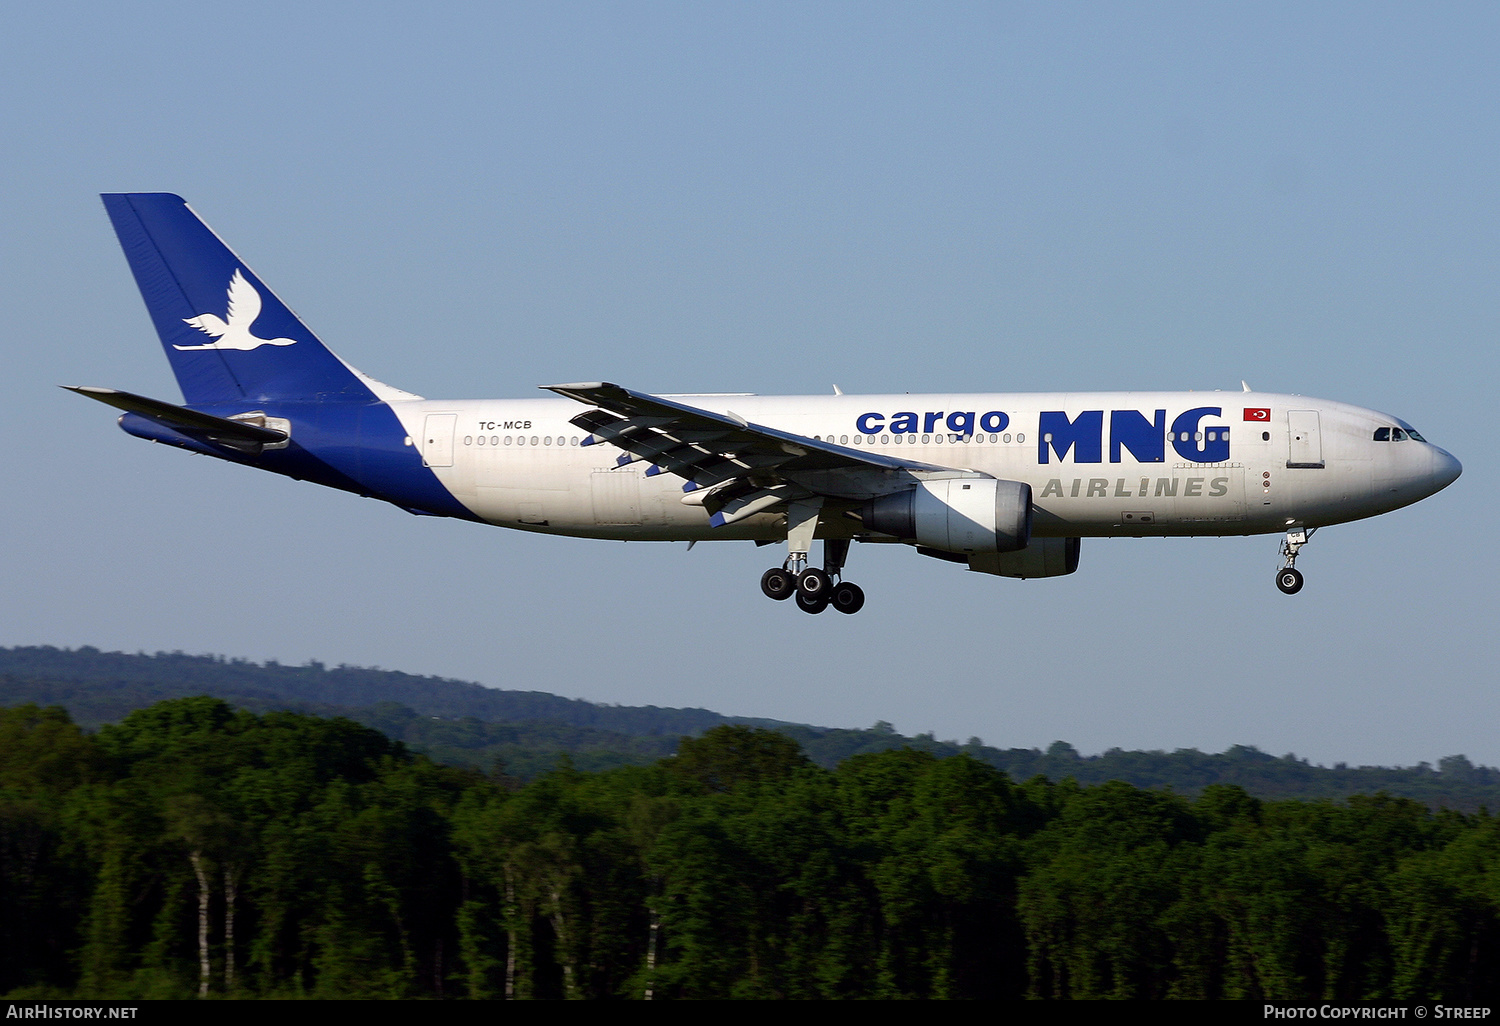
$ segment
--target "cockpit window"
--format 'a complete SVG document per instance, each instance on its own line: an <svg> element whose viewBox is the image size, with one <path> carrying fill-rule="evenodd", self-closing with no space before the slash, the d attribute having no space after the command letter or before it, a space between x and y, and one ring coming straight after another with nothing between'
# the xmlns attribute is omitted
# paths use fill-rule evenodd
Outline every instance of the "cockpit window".
<svg viewBox="0 0 1500 1026"><path fill-rule="evenodd" d="M1410 424L1398 418L1394 418L1399 426L1400 429L1404 429L1406 436L1413 440L1426 443L1426 441Z"/></svg>
<svg viewBox="0 0 1500 1026"><path fill-rule="evenodd" d="M1387 427L1380 427L1375 430L1373 440L1378 441L1390 441L1391 428Z"/></svg>
<svg viewBox="0 0 1500 1026"><path fill-rule="evenodd" d="M1402 441L1407 440L1407 435L1403 430L1399 428L1392 429L1392 441Z"/></svg>

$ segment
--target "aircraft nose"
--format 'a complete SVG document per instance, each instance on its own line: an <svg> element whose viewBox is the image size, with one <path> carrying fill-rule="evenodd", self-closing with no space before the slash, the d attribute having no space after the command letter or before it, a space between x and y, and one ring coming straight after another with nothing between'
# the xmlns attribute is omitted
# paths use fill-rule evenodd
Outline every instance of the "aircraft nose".
<svg viewBox="0 0 1500 1026"><path fill-rule="evenodd" d="M1434 447L1431 476L1435 491L1445 488L1456 480L1462 474L1462 466L1456 458L1444 450Z"/></svg>

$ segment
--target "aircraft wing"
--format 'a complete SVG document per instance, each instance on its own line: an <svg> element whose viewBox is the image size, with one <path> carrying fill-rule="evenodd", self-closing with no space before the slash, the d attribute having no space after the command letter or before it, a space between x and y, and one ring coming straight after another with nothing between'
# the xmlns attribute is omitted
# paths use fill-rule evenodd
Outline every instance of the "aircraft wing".
<svg viewBox="0 0 1500 1026"><path fill-rule="evenodd" d="M542 386L593 408L571 419L571 423L590 433L584 444L609 443L625 451L616 464L649 461L648 477L667 472L686 479L684 503L704 505L716 527L782 507L785 503L818 497L853 507L871 498L903 488L915 479L933 476L983 475L853 448L752 423L731 412L717 413L604 382Z"/></svg>

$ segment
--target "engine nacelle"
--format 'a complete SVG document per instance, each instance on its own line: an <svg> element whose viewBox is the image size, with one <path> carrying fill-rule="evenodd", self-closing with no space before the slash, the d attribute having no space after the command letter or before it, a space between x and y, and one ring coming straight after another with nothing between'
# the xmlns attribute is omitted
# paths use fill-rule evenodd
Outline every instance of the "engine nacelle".
<svg viewBox="0 0 1500 1026"><path fill-rule="evenodd" d="M864 526L928 548L954 553L1007 553L1025 549L1030 539L1032 520L1032 492L1027 483L986 478L961 478L920 482L915 488L875 498L860 510Z"/></svg>
<svg viewBox="0 0 1500 1026"><path fill-rule="evenodd" d="M1015 578L1033 578L1063 576L1075 572L1078 566L1082 539L1076 537L1064 538L1047 537L1033 539L1026 547L1018 551L999 553L977 553L970 556L968 562L970 570Z"/></svg>

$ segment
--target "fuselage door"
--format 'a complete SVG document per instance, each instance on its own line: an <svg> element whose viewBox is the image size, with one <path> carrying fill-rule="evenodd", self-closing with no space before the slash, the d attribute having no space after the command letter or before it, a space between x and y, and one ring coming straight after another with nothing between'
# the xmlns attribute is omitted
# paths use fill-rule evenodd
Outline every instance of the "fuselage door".
<svg viewBox="0 0 1500 1026"><path fill-rule="evenodd" d="M641 524L640 479L632 466L624 469L608 471L594 471L591 475L594 516L596 524L635 526Z"/></svg>
<svg viewBox="0 0 1500 1026"><path fill-rule="evenodd" d="M1289 448L1287 468L1324 468L1322 453L1318 411L1292 411L1287 412Z"/></svg>
<svg viewBox="0 0 1500 1026"><path fill-rule="evenodd" d="M451 467L453 463L454 436L457 414L431 414L426 416L422 444L422 451L424 466L431 467Z"/></svg>

